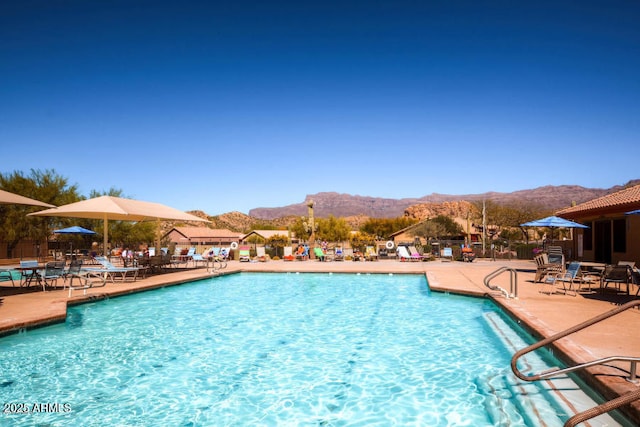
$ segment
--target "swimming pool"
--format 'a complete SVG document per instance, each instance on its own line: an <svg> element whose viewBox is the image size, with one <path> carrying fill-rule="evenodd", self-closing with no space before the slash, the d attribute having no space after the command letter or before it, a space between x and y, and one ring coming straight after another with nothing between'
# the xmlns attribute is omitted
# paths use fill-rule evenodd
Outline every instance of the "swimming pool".
<svg viewBox="0 0 640 427"><path fill-rule="evenodd" d="M0 390L5 408L1 417L16 426L40 424L54 426L151 425L192 426L229 425L333 425L337 426L402 425L446 426L539 425L526 407L537 398L547 402L547 391L528 385L526 389L511 386L507 341L521 338L518 331L511 330L495 305L488 300L430 292L424 275L277 274L241 273L69 308L67 322L0 339ZM567 417L562 405L551 402L533 411L535 417L544 417L546 425L560 425Z"/></svg>

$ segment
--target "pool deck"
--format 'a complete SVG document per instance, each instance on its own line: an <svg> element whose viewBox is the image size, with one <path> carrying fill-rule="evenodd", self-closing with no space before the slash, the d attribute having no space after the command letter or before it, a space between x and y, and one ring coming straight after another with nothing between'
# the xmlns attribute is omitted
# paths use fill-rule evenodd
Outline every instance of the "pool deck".
<svg viewBox="0 0 640 427"><path fill-rule="evenodd" d="M232 260L222 274L248 271L261 272L304 272L426 274L431 290L480 296L488 296L519 320L536 336L545 338L615 308L630 298L610 291L604 292L580 293L576 296L557 293L551 295L540 293L540 284L533 282L535 267L534 261L486 260L480 259L470 263L438 261L426 262L401 262L394 260L383 260L372 262L275 261L242 263ZM75 304L183 283L212 276L205 267L149 276L134 282L117 282L101 288L89 289L86 296L82 291L75 291L72 298L67 297L69 291L60 289L44 292L40 289L11 288L11 282L0 282L0 335L13 333L28 328L65 321L67 304ZM640 310L633 308L560 340L555 344L554 353L569 363L581 363L609 356L640 356ZM629 363L611 363L606 366L589 367L584 379L609 399L627 392L637 390L638 386L625 380L629 372ZM501 267L509 267L517 272L518 298L507 299L498 292L491 291L482 284L485 277ZM625 413L640 425L640 402L636 401ZM509 291L509 272L497 276L492 282Z"/></svg>

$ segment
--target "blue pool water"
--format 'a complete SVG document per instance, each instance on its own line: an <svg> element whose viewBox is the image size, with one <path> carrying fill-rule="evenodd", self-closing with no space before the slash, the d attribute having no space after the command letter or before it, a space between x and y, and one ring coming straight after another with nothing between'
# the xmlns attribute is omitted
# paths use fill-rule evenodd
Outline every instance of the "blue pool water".
<svg viewBox="0 0 640 427"><path fill-rule="evenodd" d="M174 426L277 425L385 426L390 425L453 426L534 425L520 409L504 409L494 387L485 386L508 376L510 353L485 318L499 310L487 300L429 292L424 275L236 274L70 308L66 323L38 329L0 339L0 393L5 406L0 425L93 426L116 425ZM8 412L7 403L25 405L30 414Z"/></svg>

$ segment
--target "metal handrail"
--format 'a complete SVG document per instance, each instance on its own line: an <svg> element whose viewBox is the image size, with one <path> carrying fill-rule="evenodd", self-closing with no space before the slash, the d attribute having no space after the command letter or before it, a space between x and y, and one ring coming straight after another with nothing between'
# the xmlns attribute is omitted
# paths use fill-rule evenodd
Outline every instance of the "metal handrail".
<svg viewBox="0 0 640 427"><path fill-rule="evenodd" d="M549 378L593 366L616 361L626 361L630 362L630 376L627 378L630 382L637 383L636 368L637 362L640 362L640 357L624 356L612 356L580 364L567 368L562 369L556 368L533 375L525 376L517 367L517 360L524 355L609 318L636 306L640 306L640 300L635 300L627 303L607 312L601 314L597 316L540 341L516 352L511 359L511 368L514 374L521 380L531 382ZM610 411L618 408L636 400L640 399L640 390L636 390L604 403L581 413L575 415L566 422L564 426L572 426Z"/></svg>
<svg viewBox="0 0 640 427"><path fill-rule="evenodd" d="M506 298L517 298L518 291L517 290L517 272L514 268L503 266L488 275L484 278L484 282L485 286L492 290L499 291L503 292ZM510 292L508 292L502 288L498 286L490 284L490 280L507 271L510 273Z"/></svg>

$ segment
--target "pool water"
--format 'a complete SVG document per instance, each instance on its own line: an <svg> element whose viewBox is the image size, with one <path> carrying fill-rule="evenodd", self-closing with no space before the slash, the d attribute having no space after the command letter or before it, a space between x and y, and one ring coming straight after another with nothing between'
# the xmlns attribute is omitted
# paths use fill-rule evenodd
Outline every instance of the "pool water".
<svg viewBox="0 0 640 427"><path fill-rule="evenodd" d="M430 292L424 275L283 274L241 273L69 308L67 322L0 339L0 390L5 406L0 423L11 421L10 425L83 426L125 425L172 426L267 425L396 426L513 426L538 425L520 405L504 406L518 396L498 396L508 387L510 352L486 315L502 318L497 307L488 300ZM560 405L548 404L547 425L561 425L568 417ZM30 413L11 413L6 403L23 403Z"/></svg>

